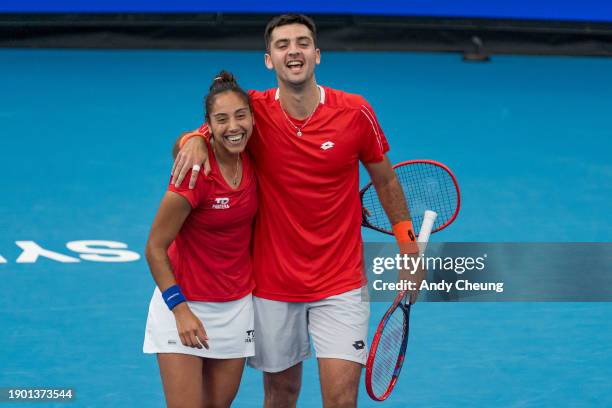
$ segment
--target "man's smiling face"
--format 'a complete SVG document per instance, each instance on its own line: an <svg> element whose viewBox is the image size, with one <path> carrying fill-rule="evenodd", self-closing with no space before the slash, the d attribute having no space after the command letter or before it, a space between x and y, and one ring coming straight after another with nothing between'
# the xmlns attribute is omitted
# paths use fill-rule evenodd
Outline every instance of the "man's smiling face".
<svg viewBox="0 0 612 408"><path fill-rule="evenodd" d="M311 32L308 27L302 24L290 24L277 27L272 31L271 36L269 50L265 57L265 63L268 69L272 69L276 70L278 81L293 85L301 85L306 83L314 77L314 67L320 63L320 50L315 47L315 43Z"/></svg>

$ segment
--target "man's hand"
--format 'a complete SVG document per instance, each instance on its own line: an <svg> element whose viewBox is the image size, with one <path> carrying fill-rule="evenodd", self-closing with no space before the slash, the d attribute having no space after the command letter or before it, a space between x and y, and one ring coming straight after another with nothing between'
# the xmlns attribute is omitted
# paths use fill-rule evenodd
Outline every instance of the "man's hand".
<svg viewBox="0 0 612 408"><path fill-rule="evenodd" d="M189 186L190 190L194 188L200 169L193 166L202 166L205 175L209 174L211 170L205 140L201 137L191 137L185 144L176 156L172 171L172 184L179 187L188 171L192 170ZM201 134L195 131L185 134Z"/></svg>
<svg viewBox="0 0 612 408"><path fill-rule="evenodd" d="M400 269L398 272L398 282L411 282L410 287L414 288L414 290L409 290L410 294L409 303L414 304L418 298L420 285L426 276L426 271L422 260L418 254L407 254L407 256L413 258L408 260L409 269Z"/></svg>

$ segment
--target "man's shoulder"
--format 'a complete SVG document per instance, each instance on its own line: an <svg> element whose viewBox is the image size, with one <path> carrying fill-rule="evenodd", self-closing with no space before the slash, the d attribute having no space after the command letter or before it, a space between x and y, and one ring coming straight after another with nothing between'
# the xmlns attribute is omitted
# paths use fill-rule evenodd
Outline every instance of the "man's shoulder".
<svg viewBox="0 0 612 408"><path fill-rule="evenodd" d="M256 90L250 90L249 89L248 94L252 102L269 102L274 101L276 92L276 88L272 88L267 90L262 91Z"/></svg>
<svg viewBox="0 0 612 408"><path fill-rule="evenodd" d="M322 87L325 91L325 104L331 107L360 110L364 107L369 107L369 104L366 99L362 96L358 94L351 93L344 91L327 87Z"/></svg>

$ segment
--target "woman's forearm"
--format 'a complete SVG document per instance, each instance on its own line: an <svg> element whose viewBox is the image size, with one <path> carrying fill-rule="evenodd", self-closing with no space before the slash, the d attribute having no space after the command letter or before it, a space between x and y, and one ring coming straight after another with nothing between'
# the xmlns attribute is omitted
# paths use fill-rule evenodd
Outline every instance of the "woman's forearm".
<svg viewBox="0 0 612 408"><path fill-rule="evenodd" d="M167 254L167 248L158 245L156 246L149 241L147 244L145 254L153 278L158 287L162 292L169 287L175 285L176 281L169 258Z"/></svg>

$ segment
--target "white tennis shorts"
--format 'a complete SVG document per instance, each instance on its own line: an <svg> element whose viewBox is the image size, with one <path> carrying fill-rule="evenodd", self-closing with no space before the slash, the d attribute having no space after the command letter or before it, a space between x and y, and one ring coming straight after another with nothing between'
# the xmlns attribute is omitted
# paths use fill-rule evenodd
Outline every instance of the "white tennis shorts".
<svg viewBox="0 0 612 408"><path fill-rule="evenodd" d="M209 339L208 343L209 349L201 349L184 346L181 342L176 325L176 321L173 312L169 310L162 297L157 286L150 302L143 347L143 353L177 353L193 355L207 358L224 359L248 357L254 355L254 317L252 295L250 294L238 300L226 302L187 302L190 308L203 324Z"/></svg>
<svg viewBox="0 0 612 408"><path fill-rule="evenodd" d="M365 364L367 357L367 334L370 309L367 294L367 287L353 290L321 300L312 302L283 302L254 297L255 317L255 327L257 334L257 341L255 345L255 356L247 359L249 366L267 372L279 372L291 367L310 357L312 340L317 358L336 358Z"/></svg>

